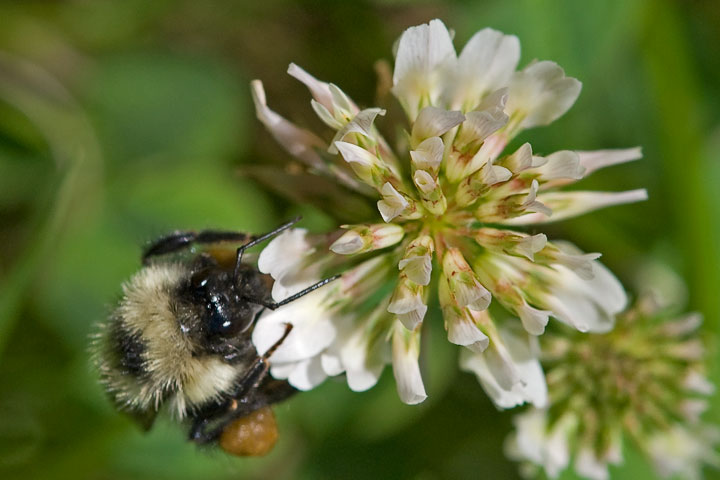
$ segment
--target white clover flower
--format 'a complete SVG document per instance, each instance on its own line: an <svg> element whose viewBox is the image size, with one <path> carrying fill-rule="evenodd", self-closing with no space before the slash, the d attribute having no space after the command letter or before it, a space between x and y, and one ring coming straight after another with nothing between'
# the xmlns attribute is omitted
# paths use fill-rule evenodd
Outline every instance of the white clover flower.
<svg viewBox="0 0 720 480"><path fill-rule="evenodd" d="M666 431L659 432L648 439L647 451L659 474L665 478L676 476L687 479L694 480L702 478L701 467L706 463L712 465L716 468L720 467L720 456L715 449L716 445L720 442L720 431L716 428L704 426L690 430L681 424L675 424Z"/></svg>
<svg viewBox="0 0 720 480"><path fill-rule="evenodd" d="M597 261L599 254L584 254L568 243L549 241L545 234L527 234L521 228L571 217L606 206L646 199L645 190L616 193L560 190L600 168L641 158L639 149L586 152L562 151L539 157L528 144L507 152L506 145L526 128L549 124L567 111L580 93L580 82L567 76L554 62L535 62L516 72L520 54L518 39L487 28L477 33L457 56L450 33L439 19L406 30L398 41L391 90L406 113L407 125L382 125L386 131L404 131L394 149L375 126L382 123L383 109L358 107L340 88L318 80L293 63L288 72L308 87L314 112L335 133L325 139L291 123L268 108L261 81L251 83L258 118L285 149L300 162L272 177L276 189L288 186L294 199L308 198L331 214L348 205L343 211L352 224L328 237L315 238L300 230L286 232L270 243L260 256L260 269L276 278L273 294L278 300L332 273L344 272L341 280L260 319L253 338L261 352L279 338L283 321L297 326L272 359L272 373L301 389L311 388L329 375L346 374L351 389L362 390L373 386L385 364L391 362L402 400L414 404L426 398L418 362L422 325L427 319L428 300L438 297L450 343L462 346L461 368L474 372L494 402L502 409L526 402L544 406L547 395L543 373L536 358L535 336L542 334L551 316L584 332L605 332L612 328L614 315L625 308L626 295L617 279ZM492 301L520 320L497 319L486 310ZM362 218L360 205L375 205L375 218ZM313 179L322 179L326 189L313 189Z"/></svg>
<svg viewBox="0 0 720 480"><path fill-rule="evenodd" d="M659 475L665 478L699 479L705 463L720 468L720 456L716 450L720 437L720 430L702 423L700 416L707 406L707 397L714 392L714 387L704 376L704 351L696 330L700 323L698 314L679 316L655 301L657 297L647 294L631 309L619 316L615 329L607 334L581 335L570 331L543 336L550 404L541 408L531 408L515 417L515 431L506 442L506 452L510 458L524 462L524 470L532 472L532 467L543 468L548 477L555 478L574 460L574 469L579 476L594 480L609 479L608 465L622 464L622 438L630 440L649 458Z"/></svg>

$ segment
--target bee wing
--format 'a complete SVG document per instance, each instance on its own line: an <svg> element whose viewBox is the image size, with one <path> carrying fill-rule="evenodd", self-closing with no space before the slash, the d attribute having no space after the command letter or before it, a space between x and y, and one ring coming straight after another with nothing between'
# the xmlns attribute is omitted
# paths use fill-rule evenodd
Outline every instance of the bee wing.
<svg viewBox="0 0 720 480"><path fill-rule="evenodd" d="M141 428L143 432L147 432L151 429L158 414L157 410L151 409L145 410L138 410L126 411L125 413Z"/></svg>

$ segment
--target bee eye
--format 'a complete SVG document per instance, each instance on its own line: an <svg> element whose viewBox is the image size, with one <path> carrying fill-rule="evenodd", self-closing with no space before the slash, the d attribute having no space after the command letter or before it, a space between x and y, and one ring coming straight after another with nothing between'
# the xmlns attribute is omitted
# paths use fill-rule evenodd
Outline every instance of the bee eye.
<svg viewBox="0 0 720 480"><path fill-rule="evenodd" d="M190 281L190 285L193 291L202 292L206 289L208 282L211 270L206 268L198 271L192 274Z"/></svg>
<svg viewBox="0 0 720 480"><path fill-rule="evenodd" d="M210 336L224 338L230 338L246 330L250 323L242 316L238 316L237 312L234 313L226 308L225 304L218 302L211 302L208 306L209 313L208 320L207 329Z"/></svg>
<svg viewBox="0 0 720 480"><path fill-rule="evenodd" d="M222 312L215 308L211 308L208 325L208 331L212 336L227 337L231 336L233 331L235 329L232 321Z"/></svg>
<svg viewBox="0 0 720 480"><path fill-rule="evenodd" d="M245 330L247 323L241 319L231 318L223 312L212 308L208 325L208 331L210 335L225 338L232 337Z"/></svg>

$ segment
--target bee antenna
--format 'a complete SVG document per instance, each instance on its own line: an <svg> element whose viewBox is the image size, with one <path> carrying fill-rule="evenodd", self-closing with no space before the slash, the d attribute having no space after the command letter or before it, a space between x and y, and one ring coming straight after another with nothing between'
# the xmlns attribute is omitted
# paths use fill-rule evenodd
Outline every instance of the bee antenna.
<svg viewBox="0 0 720 480"><path fill-rule="evenodd" d="M257 303L269 309L274 310L282 306L292 302L331 282L341 277L342 275L338 274L322 280L308 287L303 290L292 295L279 302L273 302L258 300L251 300L253 303Z"/></svg>
<svg viewBox="0 0 720 480"><path fill-rule="evenodd" d="M233 282L237 285L240 274L240 268L241 266L243 253L248 249L273 237L288 229L297 223L302 219L302 216L298 216L283 224L271 231L267 233L254 238L251 241L237 249L237 253L236 262L233 274Z"/></svg>

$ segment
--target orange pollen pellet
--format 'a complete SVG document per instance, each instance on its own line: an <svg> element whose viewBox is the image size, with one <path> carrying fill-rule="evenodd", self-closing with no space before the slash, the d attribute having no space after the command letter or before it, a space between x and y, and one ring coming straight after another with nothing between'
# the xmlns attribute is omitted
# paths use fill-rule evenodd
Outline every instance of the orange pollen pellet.
<svg viewBox="0 0 720 480"><path fill-rule="evenodd" d="M223 431L219 440L219 446L227 453L237 456L263 456L270 452L276 443L278 436L277 426L274 414L271 408L266 406L255 411L247 416L239 418L228 425Z"/></svg>

